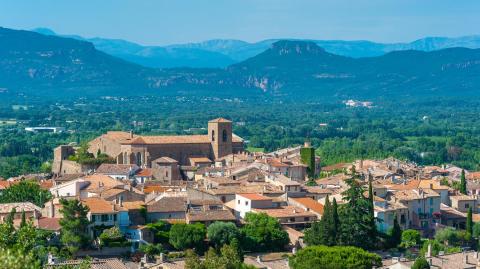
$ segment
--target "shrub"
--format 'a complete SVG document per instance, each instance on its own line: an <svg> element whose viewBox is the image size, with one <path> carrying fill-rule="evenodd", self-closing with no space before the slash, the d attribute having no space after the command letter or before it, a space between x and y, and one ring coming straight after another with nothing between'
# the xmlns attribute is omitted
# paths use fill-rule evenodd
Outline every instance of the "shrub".
<svg viewBox="0 0 480 269"><path fill-rule="evenodd" d="M294 255L290 257L289 262L290 267L294 269L317 269L332 268L330 269L341 268L371 269L374 266L381 266L381 257L376 254L368 252L360 248L347 246L336 246L332 247L322 246L311 246L304 249L300 250Z"/></svg>

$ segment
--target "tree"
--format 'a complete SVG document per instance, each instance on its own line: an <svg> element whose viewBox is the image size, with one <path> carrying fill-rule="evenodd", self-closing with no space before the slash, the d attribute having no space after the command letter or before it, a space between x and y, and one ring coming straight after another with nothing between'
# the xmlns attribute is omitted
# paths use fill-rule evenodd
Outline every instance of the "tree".
<svg viewBox="0 0 480 269"><path fill-rule="evenodd" d="M256 267L247 265L243 263L243 255L238 248L238 244L232 243L234 244L226 245L222 246L219 252L212 248L209 249L205 256L205 260L201 260L196 253L188 249L186 253L185 268L188 269L215 269L219 268L230 269L252 269ZM236 240L232 241L235 242Z"/></svg>
<svg viewBox="0 0 480 269"><path fill-rule="evenodd" d="M88 207L83 205L79 200L71 200L61 199L60 202L62 206L60 210L64 217L60 220L61 230L61 241L66 247L69 252L73 254L80 248L84 247L88 241L89 238L87 229L90 221L86 218L89 211Z"/></svg>
<svg viewBox="0 0 480 269"><path fill-rule="evenodd" d="M465 176L465 170L462 169L460 181L460 193L465 194L466 196L467 192L467 184Z"/></svg>
<svg viewBox="0 0 480 269"><path fill-rule="evenodd" d="M373 191L372 180L370 176L369 178L369 198L368 196L369 202L369 231L368 229L371 238L376 238L377 234L376 224L375 220L374 209L374 196Z"/></svg>
<svg viewBox="0 0 480 269"><path fill-rule="evenodd" d="M475 222L477 223L474 223L473 227L472 231L473 229L473 234L472 234L474 238L479 238L480 236L480 222Z"/></svg>
<svg viewBox="0 0 480 269"><path fill-rule="evenodd" d="M473 235L473 222L472 213L472 209L473 208L469 207L467 215L466 228L467 233L471 236Z"/></svg>
<svg viewBox="0 0 480 269"><path fill-rule="evenodd" d="M17 269L41 269L42 267L40 261L34 257L33 253L24 253L19 250L7 249L0 249L0 268Z"/></svg>
<svg viewBox="0 0 480 269"><path fill-rule="evenodd" d="M218 249L226 244L231 244L232 240L240 238L240 232L234 223L228 222L222 222L218 221L209 225L207 229L207 237L214 246Z"/></svg>
<svg viewBox="0 0 480 269"><path fill-rule="evenodd" d="M405 248L408 248L416 246L421 242L421 237L420 233L416 230L410 229L408 229L402 232L401 241L401 246Z"/></svg>
<svg viewBox="0 0 480 269"><path fill-rule="evenodd" d="M414 269L430 269L430 266L428 262L424 257L421 256L417 258L411 268Z"/></svg>
<svg viewBox="0 0 480 269"><path fill-rule="evenodd" d="M288 244L289 240L288 234L283 230L279 222L275 218L271 217L264 213L260 213L258 214L249 212L245 217L246 225L242 227L242 231L245 237L245 245L248 250L263 251L283 250L286 245Z"/></svg>
<svg viewBox="0 0 480 269"><path fill-rule="evenodd" d="M327 195L325 202L324 211L321 220L316 222L312 224L312 226L305 231L305 242L309 245L322 245L333 246L337 244L336 238L338 226L338 216L336 200L334 198L334 207L332 207Z"/></svg>
<svg viewBox="0 0 480 269"><path fill-rule="evenodd" d="M21 219L20 227L22 227L26 226L26 217L25 212L26 211L22 210Z"/></svg>
<svg viewBox="0 0 480 269"><path fill-rule="evenodd" d="M333 242L335 242L335 244L338 240L338 233L340 225L340 221L338 211L338 207L337 203L336 198L333 198L332 215L332 222L333 222L331 231L333 239Z"/></svg>
<svg viewBox="0 0 480 269"><path fill-rule="evenodd" d="M154 234L154 242L157 243L165 244L169 242L169 232L171 228L171 224L167 222L162 220L158 220L157 222L147 224L146 227L151 230Z"/></svg>
<svg viewBox="0 0 480 269"><path fill-rule="evenodd" d="M155 255L159 255L159 254L164 252L164 249L162 245L160 244L141 244L139 250L142 252L147 255L148 258L152 259Z"/></svg>
<svg viewBox="0 0 480 269"><path fill-rule="evenodd" d="M340 227L338 235L338 244L348 246L354 246L366 249L374 249L377 240L376 235L376 227L374 227L371 216L371 202L363 195L364 189L357 180L351 178L345 181L349 186L347 190L342 193L344 199L347 203L341 207L339 211Z"/></svg>
<svg viewBox="0 0 480 269"><path fill-rule="evenodd" d="M194 249L201 252L204 248L204 241L206 233L204 225L199 223L191 224L180 223L172 225L170 230L169 241L172 246L179 250Z"/></svg>
<svg viewBox="0 0 480 269"><path fill-rule="evenodd" d="M369 269L375 266L381 266L381 257L376 254L368 252L360 248L348 246L336 246L332 247L322 246L310 246L300 250L294 255L289 258L289 264L292 269L308 269L339 268L348 268Z"/></svg>
<svg viewBox="0 0 480 269"><path fill-rule="evenodd" d="M25 180L18 183L12 185L4 190L3 191L0 197L0 203L28 202L30 202L42 208L46 202L52 198L51 194L48 190L44 190L40 188L39 184L35 181L29 180Z"/></svg>
<svg viewBox="0 0 480 269"><path fill-rule="evenodd" d="M393 227L389 230L388 235L388 237L389 247L394 248L398 246L401 242L402 238L402 231L400 226L398 222L396 214L394 216L394 222Z"/></svg>

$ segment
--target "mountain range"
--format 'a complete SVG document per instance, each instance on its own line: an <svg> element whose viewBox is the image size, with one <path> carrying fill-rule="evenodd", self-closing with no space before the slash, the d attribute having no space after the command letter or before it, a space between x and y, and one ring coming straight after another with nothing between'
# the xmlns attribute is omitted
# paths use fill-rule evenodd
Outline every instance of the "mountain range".
<svg viewBox="0 0 480 269"><path fill-rule="evenodd" d="M357 58L334 54L321 47L315 41L282 40L274 42L265 50L254 56L224 68L150 68L118 58L101 51L91 42L74 38L40 34L36 32L0 28L0 94L46 96L51 97L70 96L74 94L100 96L109 94L124 95L155 94L207 94L211 95L226 94L237 96L252 94L308 99L312 97L328 98L371 97L397 98L417 96L470 95L480 96L480 49L458 48L450 48L432 51L403 50L390 52L380 56Z"/></svg>
<svg viewBox="0 0 480 269"><path fill-rule="evenodd" d="M131 42L119 39L93 38L86 38L76 35L63 35L63 36L91 42L99 50L111 55L148 67L160 68L183 67L205 68L226 67L232 64L240 62L259 54L267 49L274 43L280 40L293 40L291 39L272 39L251 43L239 40L227 39L216 39L195 43L179 44L164 46L144 46ZM410 50L431 51L448 48L461 47L476 49L480 47L480 34L455 38L439 37L428 37L407 43L381 43L369 41L317 40L294 40L298 41L312 41L329 52L334 54L356 58L381 56L389 52L401 50ZM33 31L47 35L57 35L53 30L45 28L38 28Z"/></svg>

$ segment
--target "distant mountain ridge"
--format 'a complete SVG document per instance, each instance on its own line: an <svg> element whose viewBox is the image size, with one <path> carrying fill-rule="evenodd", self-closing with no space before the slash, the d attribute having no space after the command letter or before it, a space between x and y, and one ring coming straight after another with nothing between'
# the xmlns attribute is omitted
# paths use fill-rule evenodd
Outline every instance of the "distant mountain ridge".
<svg viewBox="0 0 480 269"><path fill-rule="evenodd" d="M76 39L42 34L28 31L23 31L0 28L0 93L46 96L69 96L73 93L98 96L110 95L175 94L206 95L215 96L222 94L241 97L252 94L270 96L281 96L306 100L313 98L377 97L394 98L455 95L480 97L480 49L451 48L427 52L414 50L394 51L381 56L360 58L355 58L334 54L320 47L313 41L303 41L281 40L273 43L264 51L243 61L224 68L180 68L160 69L148 68L114 57L96 49L92 43Z"/></svg>
<svg viewBox="0 0 480 269"><path fill-rule="evenodd" d="M166 68L177 67L209 68L224 67L243 61L268 49L273 43L283 39L272 39L251 43L239 40L229 39L217 39L194 43L178 44L163 46L144 46L128 41L117 39L93 38L86 39L79 36L67 36L65 36L88 41L93 43L97 49L114 56L148 67ZM315 42L319 46L334 54L356 58L380 56L392 51L403 50L413 50L430 51L456 47L462 47L475 49L480 47L480 34L455 38L437 37L427 37L408 43L380 43L369 41L315 40L298 40ZM56 35L52 30L45 28L38 28L33 31L49 35Z"/></svg>

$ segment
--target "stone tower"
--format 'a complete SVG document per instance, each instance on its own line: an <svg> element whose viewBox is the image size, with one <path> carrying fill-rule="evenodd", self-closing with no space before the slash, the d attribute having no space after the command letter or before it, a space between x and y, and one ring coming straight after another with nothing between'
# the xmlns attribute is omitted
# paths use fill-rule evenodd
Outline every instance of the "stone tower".
<svg viewBox="0 0 480 269"><path fill-rule="evenodd" d="M232 153L232 122L223 118L218 118L208 122L208 133L209 139L211 143L213 151L214 159L220 158Z"/></svg>

